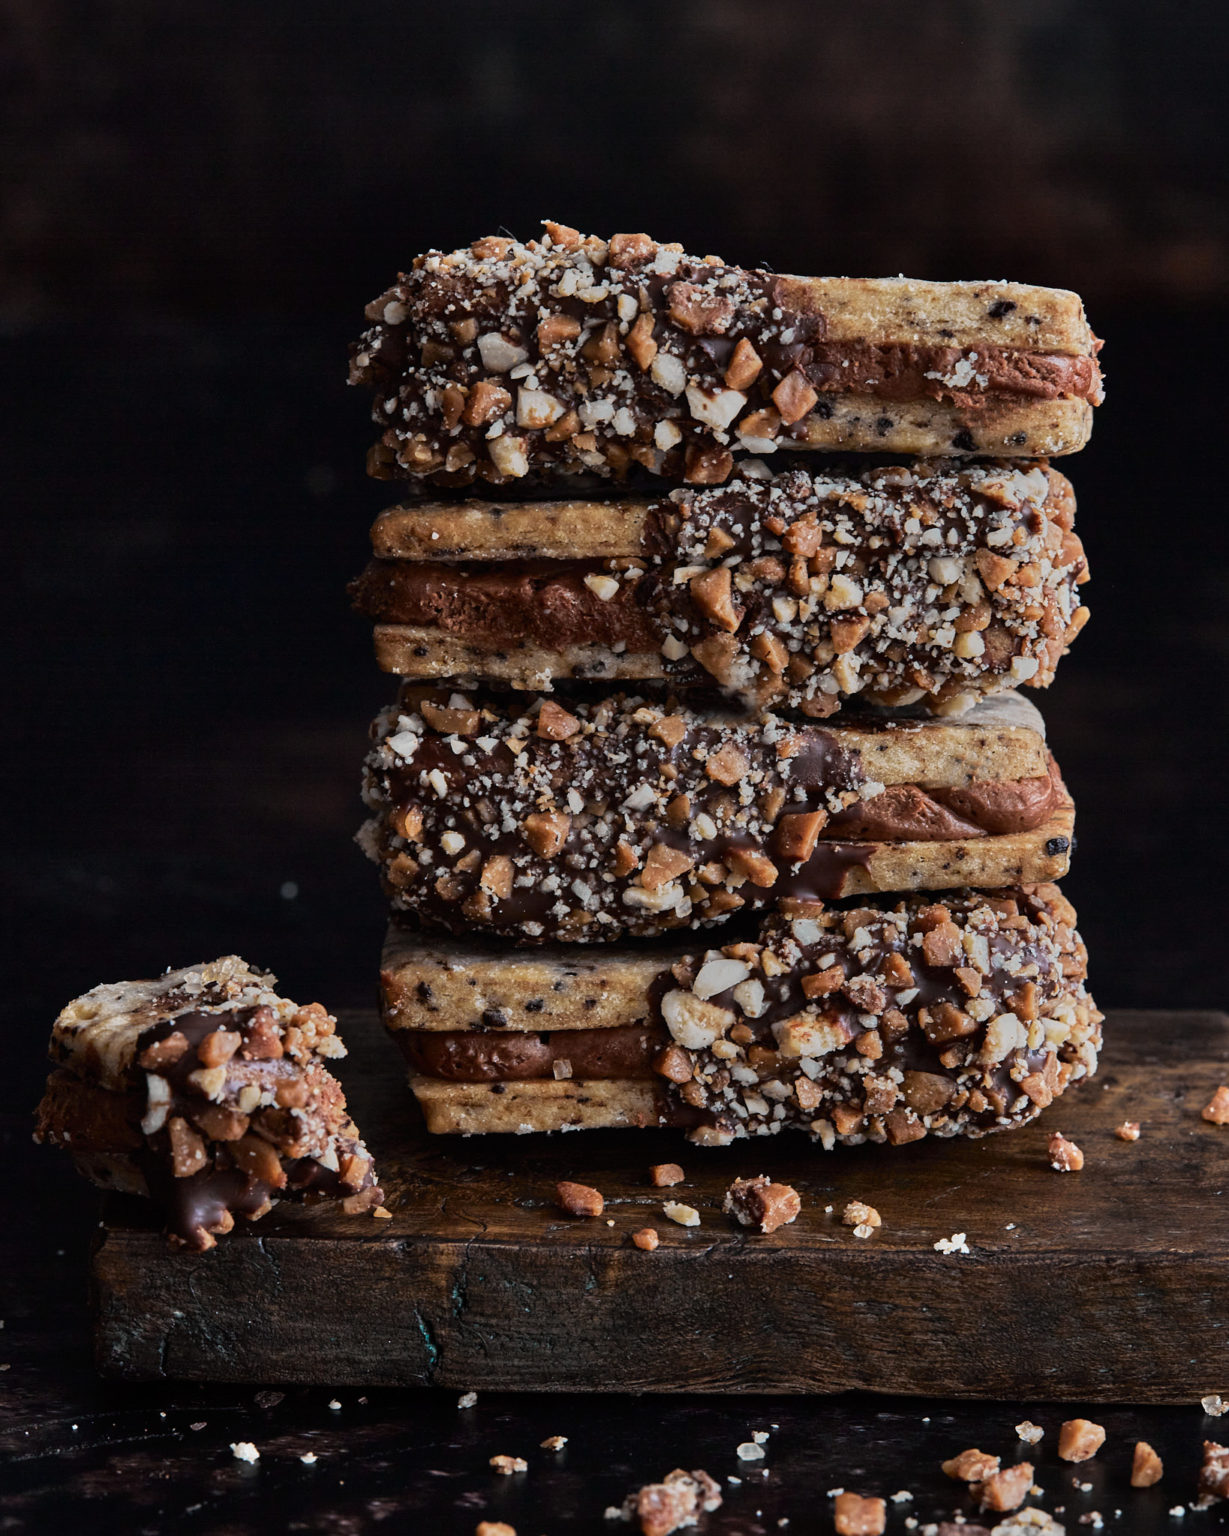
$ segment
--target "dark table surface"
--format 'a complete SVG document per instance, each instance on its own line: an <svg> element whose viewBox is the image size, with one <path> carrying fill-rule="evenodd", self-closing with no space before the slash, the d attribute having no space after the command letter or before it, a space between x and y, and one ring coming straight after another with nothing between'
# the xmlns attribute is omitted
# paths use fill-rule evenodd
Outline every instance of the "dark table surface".
<svg viewBox="0 0 1229 1536"><path fill-rule="evenodd" d="M329 324L44 329L0 339L9 520L5 568L18 639L3 770L6 971L5 1220L0 1248L0 1531L472 1531L480 1518L508 1520L522 1536L606 1530L605 1507L677 1465L741 1477L709 1531L830 1530L828 1488L915 1496L890 1508L889 1531L972 1509L938 1463L970 1445L1017 1460L1013 1425L1027 1416L1047 1429L1037 1460L1044 1505L1070 1526L1095 1509L1111 1531L1222 1529L1229 1505L1179 1521L1166 1512L1192 1500L1200 1443L1219 1429L1200 1409L1090 1411L1109 1431L1105 1451L1077 1470L1055 1460L1056 1427L1080 1407L907 1401L484 1396L463 1412L450 1394L343 1391L251 1387L144 1389L103 1384L91 1370L85 1274L97 1202L61 1159L28 1143L47 1029L60 1005L90 985L236 950L277 971L290 995L338 1006L370 1003L382 922L375 877L348 840L359 817L354 784L367 721L391 690L371 665L363 626L347 614L340 587L362 565L366 522L388 495L363 481L364 409L337 382L351 316ZM1070 465L1094 573L1091 623L1044 702L1053 741L1079 806L1080 847L1067 888L1079 908L1100 1001L1117 1006L1222 1006L1228 828L1223 793L1229 532L1219 475L1220 391L1213 370L1224 318L1134 311L1093 316L1109 345L1110 396L1091 448ZM1166 1479L1150 1492L1126 1486L1132 1443L1142 1436L1166 1458ZM734 1448L754 1429L771 1428L765 1462L740 1465ZM525 1454L529 1473L500 1479L486 1465L493 1453ZM259 1446L257 1466L233 1460L231 1441ZM570 1437L562 1454L537 1449L554 1432Z"/></svg>

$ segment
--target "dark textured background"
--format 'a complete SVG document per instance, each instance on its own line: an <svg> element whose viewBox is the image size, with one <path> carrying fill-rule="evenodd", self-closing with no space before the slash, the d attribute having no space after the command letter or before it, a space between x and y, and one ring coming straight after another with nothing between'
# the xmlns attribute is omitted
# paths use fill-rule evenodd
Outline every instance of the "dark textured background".
<svg viewBox="0 0 1229 1536"><path fill-rule="evenodd" d="M79 1293L52 1279L57 1244L79 1265L91 1200L48 1155L23 1152L49 1022L62 1002L100 979L145 974L235 948L279 973L291 995L339 1004L370 1000L382 920L374 875L350 843L366 721L389 693L342 593L386 490L365 482L366 405L344 387L345 344L362 326L361 308L416 251L551 217L605 234L628 228L781 270L1017 279L1079 288L1106 346L1109 395L1089 451L1069 462L1093 570L1092 621L1042 704L1079 809L1080 845L1068 887L1080 910L1098 997L1115 1005L1218 1005L1224 997L1229 540L1221 466L1225 405L1220 350L1229 340L1229 227L1224 196L1226 11L1221 0L927 0L926 4L800 0L631 0L599 6L386 0L3 0L0 4L0 365L6 603L12 635L3 795L8 1076L4 1143L35 1183L4 1278L18 1287L4 1347L20 1359L23 1316L32 1360L79 1350L80 1316L54 1330L29 1282L60 1300ZM28 1411L56 1396L54 1375L29 1378Z"/></svg>

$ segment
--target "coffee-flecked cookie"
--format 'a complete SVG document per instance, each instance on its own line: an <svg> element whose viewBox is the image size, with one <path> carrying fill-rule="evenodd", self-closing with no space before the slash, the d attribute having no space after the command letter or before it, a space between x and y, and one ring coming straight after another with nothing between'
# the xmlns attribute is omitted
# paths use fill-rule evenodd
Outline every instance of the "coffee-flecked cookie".
<svg viewBox="0 0 1229 1536"><path fill-rule="evenodd" d="M102 1187L149 1197L160 1208L171 1242L195 1250L207 1250L233 1226L236 1214L256 1221L281 1199L336 1200L348 1214L373 1209L382 1199L370 1156L346 1110L345 1094L327 1064L346 1054L332 1017L318 1002L302 1007L276 994L276 979L231 956L165 974L155 980L101 984L66 1006L53 1025L49 1051L54 1064L38 1114L36 1138L70 1150L80 1171Z"/></svg>
<svg viewBox="0 0 1229 1536"><path fill-rule="evenodd" d="M428 252L365 310L371 326L352 350L351 382L369 388L381 436L368 461L372 474L456 486L481 481L504 484L535 475L623 476L635 468L695 484L721 484L740 454L766 455L784 448L930 454L1059 455L1082 448L1102 393L1096 341L1075 293L1011 283L797 277L741 268L633 233L602 240L549 221L538 240L487 237L453 253Z"/></svg>
<svg viewBox="0 0 1229 1536"><path fill-rule="evenodd" d="M1040 715L1016 694L988 701L954 720L879 714L819 724L737 715L619 694L586 700L452 693L406 688L400 705L379 716L365 770L364 797L372 813L359 842L377 863L392 906L426 927L498 935L533 944L558 938L594 942L712 924L784 901L827 899L861 892L1006 885L1059 877L1069 865L1073 808L1046 748Z"/></svg>
<svg viewBox="0 0 1229 1536"><path fill-rule="evenodd" d="M830 715L853 697L894 705L921 700L940 712L958 712L982 696L1024 684L1044 688L1089 614L1078 593L1088 574L1083 548L1073 529L1074 499L1067 479L1045 464L923 462L840 473L795 468L775 474L753 459L722 487L680 488L655 500L432 504L389 509L372 529L376 557L351 589L358 610L376 621L376 656L383 669L416 679L496 680L523 689L549 689L557 679L665 681L678 688L715 685L748 704L794 708L814 718Z"/></svg>
<svg viewBox="0 0 1229 1536"><path fill-rule="evenodd" d="M1086 956L1070 905L1052 884L987 891L966 890L810 906L805 913L769 915L742 940L708 950L689 944L501 952L390 926L381 970L385 1021L407 1060L413 1090L433 1132L522 1132L617 1126L680 1125L703 1145L800 1128L825 1147L869 1141L903 1143L931 1134L976 1136L1027 1123L1068 1086L1096 1071L1101 1017L1086 989Z"/></svg>

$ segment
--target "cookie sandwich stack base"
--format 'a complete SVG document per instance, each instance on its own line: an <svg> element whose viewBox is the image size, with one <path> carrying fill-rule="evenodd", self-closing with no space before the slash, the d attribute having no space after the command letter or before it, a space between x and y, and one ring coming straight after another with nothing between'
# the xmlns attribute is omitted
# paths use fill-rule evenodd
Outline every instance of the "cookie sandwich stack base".
<svg viewBox="0 0 1229 1536"><path fill-rule="evenodd" d="M539 241L482 240L462 252L426 254L366 311L373 326L354 348L351 379L372 389L380 434L368 467L405 490L373 527L373 560L351 588L357 609L374 621L378 663L401 679L396 700L377 720L365 769L363 846L377 864L392 913L381 976L385 1013L430 1130L472 1132L672 1124L703 1144L800 1127L820 1145L981 1134L1025 1123L1097 1064L1101 1017L1085 989L1086 955L1058 881L1072 852L1073 808L1035 707L1017 690L1045 686L1087 616L1071 485L1047 460L1083 446L1101 393L1096 342L1075 294L1012 284L796 278L740 269L632 234L601 241L550 223Z"/></svg>

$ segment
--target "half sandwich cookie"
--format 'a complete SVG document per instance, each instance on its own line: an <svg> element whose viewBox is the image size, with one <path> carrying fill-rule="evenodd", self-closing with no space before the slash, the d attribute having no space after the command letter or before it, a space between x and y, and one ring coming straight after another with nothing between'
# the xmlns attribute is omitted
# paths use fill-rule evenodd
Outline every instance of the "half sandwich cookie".
<svg viewBox="0 0 1229 1536"><path fill-rule="evenodd" d="M616 235L607 242L549 222L538 241L490 237L451 253L427 252L365 311L372 326L352 350L351 381L371 389L381 437L368 462L371 473L441 485L502 484L540 475L624 476L635 467L675 480L714 485L727 479L740 452L761 455L785 448L905 453L1039 456L1071 453L1085 445L1102 392L1096 341L1075 293L1011 283L795 277L698 258L641 234Z"/></svg>
<svg viewBox="0 0 1229 1536"><path fill-rule="evenodd" d="M389 929L382 970L385 1020L409 1064L411 1084L431 1132L524 1132L607 1127L679 1126L704 1145L801 1128L823 1145L913 1141L926 1136L977 1136L1027 1123L1068 1086L1096 1071L1101 1017L1085 988L1086 958L1071 907L1054 885L1044 884L991 892L963 890L810 908L806 916L769 915L746 940L707 951L695 943L501 951Z"/></svg>
<svg viewBox="0 0 1229 1536"><path fill-rule="evenodd" d="M843 472L796 468L776 473L752 459L721 487L681 488L658 497L559 501L419 503L386 510L372 529L376 558L351 589L358 610L376 621L376 654L382 668L413 679L487 679L524 689L549 689L556 679L657 681L678 688L714 685L756 707L771 704L823 718L854 697L891 705L921 701L942 712L965 709L979 697L1023 684L1043 688L1089 614L1078 596L1088 567L1074 527L1074 500L1068 480L1045 464L926 462Z"/></svg>
<svg viewBox="0 0 1229 1536"><path fill-rule="evenodd" d="M1005 886L1060 877L1069 866L1074 810L1046 746L1041 716L1017 694L990 700L953 719L846 713L825 725L741 716L620 694L587 700L453 693L406 687L401 704L378 717L363 793L372 815L359 841L377 863L392 907L424 927L538 943L554 940L597 942L725 922L734 914L867 892Z"/></svg>
<svg viewBox="0 0 1229 1536"><path fill-rule="evenodd" d="M49 1053L56 1064L38 1113L36 1137L70 1151L80 1171L102 1187L149 1197L159 1206L172 1242L199 1251L233 1228L236 1214L255 1221L282 1199L337 1200L348 1214L373 1209L381 1202L371 1158L346 1110L344 1092L326 1064L346 1054L332 1018L318 1002L302 1007L275 993L276 978L230 956L147 980L100 985L65 1007L53 1027Z"/></svg>

